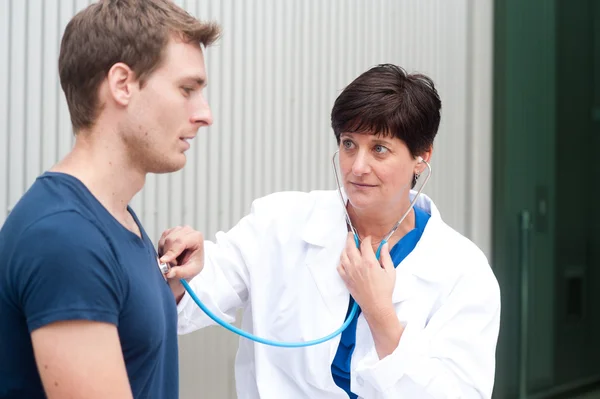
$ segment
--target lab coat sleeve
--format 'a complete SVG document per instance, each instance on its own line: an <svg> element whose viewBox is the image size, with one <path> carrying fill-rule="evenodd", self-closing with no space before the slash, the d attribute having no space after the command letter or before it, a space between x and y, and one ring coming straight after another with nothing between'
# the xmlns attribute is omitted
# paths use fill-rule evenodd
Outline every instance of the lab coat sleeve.
<svg viewBox="0 0 600 399"><path fill-rule="evenodd" d="M495 351L499 329L500 313L500 292L497 282L489 268L460 278L442 305L432 316L426 328L414 339L405 341L401 338L398 346L392 354L380 360L374 348L358 365L352 379L352 390L362 398L371 399L387 399L402 397L437 398L491 398L495 369Z"/></svg>
<svg viewBox="0 0 600 399"><path fill-rule="evenodd" d="M216 242L205 241L205 261L203 270L188 283L200 300L217 316L230 324L235 321L236 310L244 305L248 299L250 275L248 266L255 255L262 236L261 221L261 215L254 202L251 213L245 217L229 231L216 233ZM215 323L201 310L186 291L177 307L178 313L178 334L186 334Z"/></svg>

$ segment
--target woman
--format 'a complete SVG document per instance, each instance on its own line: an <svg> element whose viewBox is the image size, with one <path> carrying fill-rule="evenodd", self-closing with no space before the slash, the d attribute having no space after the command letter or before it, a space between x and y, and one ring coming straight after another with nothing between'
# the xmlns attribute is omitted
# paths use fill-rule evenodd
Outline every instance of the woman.
<svg viewBox="0 0 600 399"><path fill-rule="evenodd" d="M278 348L241 339L235 366L238 398L490 398L492 392L500 310L499 287L484 255L474 244L445 224L431 199L423 195L384 246L379 261L375 255L380 243L408 208L416 192L411 190L432 155L432 146L439 126L441 102L431 80L423 75L410 75L394 65L379 65L360 75L336 99L331 115L332 125L339 147L339 166L349 223L338 191L292 192L276 193L254 201L250 214L229 231L217 233L216 242L204 242L188 228L177 228L164 233L159 245L163 260L177 266L177 256L186 248L185 262L169 271L170 284L179 303L179 334L186 334L213 323L184 292L178 279L198 274L189 284L206 305L226 321L233 322L237 308L244 308L243 329L261 337L288 342L307 341L325 336L341 326L355 300L361 309L343 334L323 344L297 349ZM360 239L360 249L356 245L349 224L354 226Z"/></svg>

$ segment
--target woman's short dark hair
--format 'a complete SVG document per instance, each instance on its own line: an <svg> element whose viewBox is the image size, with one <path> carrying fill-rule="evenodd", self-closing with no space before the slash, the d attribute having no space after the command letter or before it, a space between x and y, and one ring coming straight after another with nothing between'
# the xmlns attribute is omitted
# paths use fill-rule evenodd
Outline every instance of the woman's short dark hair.
<svg viewBox="0 0 600 399"><path fill-rule="evenodd" d="M406 144L413 157L420 155L431 147L438 130L440 119L441 101L432 80L423 74L408 74L400 67L390 64L381 64L370 69L359 76L345 88L335 101L331 114L331 124L339 146L341 133L366 133L397 137Z"/></svg>

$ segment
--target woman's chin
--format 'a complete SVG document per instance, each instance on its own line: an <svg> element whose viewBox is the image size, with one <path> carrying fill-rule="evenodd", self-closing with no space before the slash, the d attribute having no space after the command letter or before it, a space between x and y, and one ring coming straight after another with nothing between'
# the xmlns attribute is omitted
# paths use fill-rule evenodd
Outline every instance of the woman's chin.
<svg viewBox="0 0 600 399"><path fill-rule="evenodd" d="M376 205L375 201L371 198L368 196L362 195L358 194L360 195L356 195L348 196L349 204L354 208L363 210L375 207Z"/></svg>

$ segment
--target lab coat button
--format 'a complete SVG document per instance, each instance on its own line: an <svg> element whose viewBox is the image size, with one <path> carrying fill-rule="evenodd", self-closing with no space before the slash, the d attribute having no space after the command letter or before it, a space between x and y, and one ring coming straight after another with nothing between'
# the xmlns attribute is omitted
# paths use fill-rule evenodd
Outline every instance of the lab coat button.
<svg viewBox="0 0 600 399"><path fill-rule="evenodd" d="M363 386L364 385L364 381L362 377L358 376L357 375L356 382L357 382L359 386Z"/></svg>

